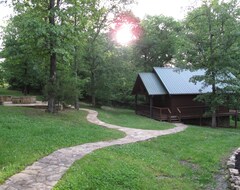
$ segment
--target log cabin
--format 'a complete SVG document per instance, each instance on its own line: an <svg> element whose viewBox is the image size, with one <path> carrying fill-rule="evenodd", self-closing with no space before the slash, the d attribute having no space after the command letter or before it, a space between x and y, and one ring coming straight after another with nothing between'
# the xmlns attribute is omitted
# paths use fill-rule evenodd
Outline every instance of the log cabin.
<svg viewBox="0 0 240 190"><path fill-rule="evenodd" d="M211 126L211 114L208 113L209 107L203 103L195 100L198 95L211 92L211 86L207 86L203 87L203 83L199 82L194 83L190 81L193 76L200 76L204 74L204 70L191 71L189 70L182 70L178 68L170 68L154 67L152 72L146 73L139 73L132 91L132 94L135 95L135 110L137 114L143 115L155 119L163 121L176 122L182 122L187 124L191 124L207 126ZM233 116L237 118L237 112L231 112L227 107L222 106L217 109L217 127L230 127L230 117ZM237 119L235 120L235 128L237 125Z"/></svg>

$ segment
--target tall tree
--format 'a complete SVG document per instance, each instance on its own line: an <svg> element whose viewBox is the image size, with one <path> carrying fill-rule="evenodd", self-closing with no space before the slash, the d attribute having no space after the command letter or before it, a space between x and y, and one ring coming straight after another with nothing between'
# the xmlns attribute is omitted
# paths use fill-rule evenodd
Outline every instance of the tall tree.
<svg viewBox="0 0 240 190"><path fill-rule="evenodd" d="M152 66L163 66L172 61L172 60L176 53L177 47L178 38L178 34L181 29L181 25L171 17L159 16L147 16L141 23L143 30L143 34L139 41L136 43L135 50L135 56L136 60L141 67L146 71L152 70Z"/></svg>
<svg viewBox="0 0 240 190"><path fill-rule="evenodd" d="M186 51L181 53L181 54L186 65L194 70L199 69L204 69L206 73L202 76L197 76L192 79L195 82L199 81L203 83L203 88L210 85L212 89L211 93L198 96L198 100L205 102L211 108L210 110L212 117L212 127L216 127L216 114L219 106L227 104L226 93L233 93L237 91L237 78L232 75L239 72L239 63L240 59L239 54L240 47L239 40L240 25L239 20L240 13L239 8L238 1L232 0L227 3L219 0L204 0L201 7L198 8L189 13L186 20L186 32L188 39L187 47L183 45L183 47Z"/></svg>
<svg viewBox="0 0 240 190"><path fill-rule="evenodd" d="M41 33L45 30L41 28L41 20L38 20L38 18L32 19L33 14L23 13L24 14L17 15L9 21L8 25L4 31L3 43L4 47L0 56L4 58L2 65L5 72L4 76L7 82L13 87L21 89L26 96L30 89L40 89L44 84L43 70L41 68L41 62L45 59L44 53L47 53L38 46L42 43L40 39L38 44L35 40L40 37ZM39 56L42 59L38 59Z"/></svg>
<svg viewBox="0 0 240 190"><path fill-rule="evenodd" d="M49 84L54 88L55 84L56 86L57 72L56 66L57 64L57 55L55 50L56 46L56 37L54 32L55 22L55 11L59 9L59 6L60 0L57 0L57 2L54 0L49 0L49 21L50 27L49 38L49 42L50 60L50 69ZM48 102L48 111L52 113L55 112L56 112L55 101L55 95L54 91L53 91L49 93Z"/></svg>
<svg viewBox="0 0 240 190"><path fill-rule="evenodd" d="M47 111L52 112L50 113L56 112L56 106L55 108L57 93L57 69L58 71L57 63L63 63L67 64L70 60L68 55L71 50L70 46L65 46L66 42L72 43L65 39L70 39L71 32L67 32L70 31L74 28L69 28L69 25L66 24L66 22L70 23L70 19L66 19L69 13L67 8L71 5L71 1L54 0L42 1L35 1L31 0L25 1L13 1L12 2L17 15L21 16L22 15L26 14L32 17L33 22L41 23L32 31L28 31L30 36L32 36L40 51L38 52L42 52L44 58L48 58L48 65L45 67L49 69L48 79L47 84L45 90L47 94L48 103L48 107ZM27 36L25 36L24 43L28 44ZM38 55L38 59L42 60L42 56ZM33 48L30 52L34 53L36 52ZM23 22L27 22L24 19ZM65 49L67 47L70 49ZM43 61L46 62L46 59Z"/></svg>
<svg viewBox="0 0 240 190"><path fill-rule="evenodd" d="M102 58L102 52L107 50L109 48L107 47L103 49L102 50L101 44L97 42L101 41L100 37L102 32L107 31L111 23L111 16L117 14L121 11L125 10L127 5L133 2L132 0L114 0L110 1L104 0L105 1L97 0L93 0L91 6L92 12L89 13L89 18L90 22L88 24L89 26L87 30L88 34L86 52L85 59L89 66L90 80L90 89L89 93L92 98L92 103L95 107L96 103L96 72L98 67L101 63L103 59Z"/></svg>

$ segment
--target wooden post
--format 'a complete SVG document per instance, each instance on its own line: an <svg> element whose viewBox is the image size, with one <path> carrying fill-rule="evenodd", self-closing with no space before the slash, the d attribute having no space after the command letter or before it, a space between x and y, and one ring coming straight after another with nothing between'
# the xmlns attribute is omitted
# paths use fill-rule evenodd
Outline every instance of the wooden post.
<svg viewBox="0 0 240 190"><path fill-rule="evenodd" d="M160 107L159 111L160 109L160 121L162 121L162 109Z"/></svg>
<svg viewBox="0 0 240 190"><path fill-rule="evenodd" d="M153 112L152 107L153 102L152 99L153 101L153 96L150 96L150 118L154 117L153 116Z"/></svg>
<svg viewBox="0 0 240 190"><path fill-rule="evenodd" d="M237 128L237 124L238 114L238 110L236 108L235 113L235 128Z"/></svg>

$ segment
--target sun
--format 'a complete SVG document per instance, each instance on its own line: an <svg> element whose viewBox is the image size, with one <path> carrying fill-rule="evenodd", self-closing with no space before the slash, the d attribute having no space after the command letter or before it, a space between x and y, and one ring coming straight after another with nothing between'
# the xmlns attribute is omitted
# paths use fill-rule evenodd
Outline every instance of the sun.
<svg viewBox="0 0 240 190"><path fill-rule="evenodd" d="M126 12L115 16L115 17L112 22L109 32L110 35L112 40L116 43L120 45L125 46L131 45L139 39L142 33L142 29L140 25L140 19L136 17L132 14L132 13Z"/></svg>
<svg viewBox="0 0 240 190"><path fill-rule="evenodd" d="M132 31L132 27L131 24L124 23L126 24L122 24L122 26L116 31L116 35L115 38L117 43L123 46L127 46L128 45L133 41L135 40L135 37Z"/></svg>

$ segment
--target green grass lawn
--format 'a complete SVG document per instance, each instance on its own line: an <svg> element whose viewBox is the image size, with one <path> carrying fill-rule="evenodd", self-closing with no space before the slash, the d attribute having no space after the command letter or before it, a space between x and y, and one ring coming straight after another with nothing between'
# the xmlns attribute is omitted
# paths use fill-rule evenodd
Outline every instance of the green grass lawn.
<svg viewBox="0 0 240 190"><path fill-rule="evenodd" d="M24 96L24 95L21 91L13 90L8 90L10 89L0 87L0 95L16 96ZM36 96L36 99L40 101L41 100L43 99L42 95L41 95L34 93L30 93L29 96Z"/></svg>
<svg viewBox="0 0 240 190"><path fill-rule="evenodd" d="M225 162L235 148L240 147L240 129L215 129L203 127L197 127L191 126L186 131L176 134L159 137L149 141L119 146L110 147L93 152L75 163L54 188L56 190L75 190L84 189L93 190L97 189L102 190L131 190L181 190L215 189L215 179L221 169L225 167ZM85 118L86 112L69 111L60 113L56 115L52 115L40 110L21 108L4 107L0 106L0 184L8 177L19 171L36 160L50 153L59 148L84 143L123 137L122 133L96 126L87 122ZM173 127L173 125L156 121L143 117L135 115L133 111L129 110L104 108L105 109L98 109L100 119L107 122L133 128L164 129Z"/></svg>
<svg viewBox="0 0 240 190"><path fill-rule="evenodd" d="M26 108L6 107L0 106L0 183L3 183L3 181L13 174L22 170L28 165L59 148L72 146L89 142L94 142L102 140L106 140L123 137L123 133L113 130L103 128L89 123L85 118L87 114L86 112L72 111L61 112L55 115L48 114L41 110Z"/></svg>
<svg viewBox="0 0 240 190"><path fill-rule="evenodd" d="M0 95L7 95L18 96L22 96L23 95L20 91L5 89L7 88L0 88Z"/></svg>
<svg viewBox="0 0 240 190"><path fill-rule="evenodd" d="M216 178L221 170L226 167L225 163L230 154L235 148L240 147L240 129L225 129L219 128L215 129L203 127L197 127L191 126L186 131L176 134L156 138L150 141L131 144L127 145L110 147L94 152L80 160L76 162L64 176L62 180L55 186L54 190L76 189L109 190L113 189L120 190L183 190L188 190L209 189L215 190L216 182ZM100 111L100 118L105 121L121 123L117 117L125 118L128 113L134 121L134 117L131 112L127 110L126 113L120 113L124 110L119 110L117 115L114 110L107 113ZM131 124L124 120L126 125L134 125L133 120ZM135 116L135 121L139 120L139 116Z"/></svg>
<svg viewBox="0 0 240 190"><path fill-rule="evenodd" d="M132 128L145 129L149 129L162 130L171 128L175 127L174 125L167 122L161 122L145 117L134 114L136 113L132 110L124 109L119 109L107 107L103 107L102 109L97 109L97 110L99 113L98 118L99 116L99 119L105 122L122 126Z"/></svg>

